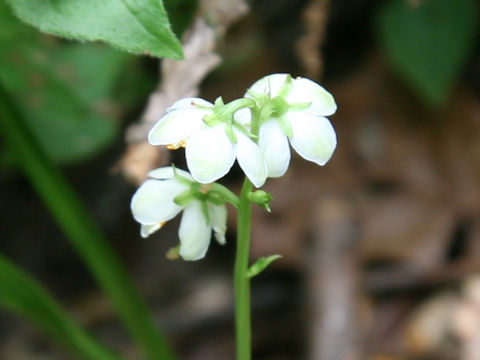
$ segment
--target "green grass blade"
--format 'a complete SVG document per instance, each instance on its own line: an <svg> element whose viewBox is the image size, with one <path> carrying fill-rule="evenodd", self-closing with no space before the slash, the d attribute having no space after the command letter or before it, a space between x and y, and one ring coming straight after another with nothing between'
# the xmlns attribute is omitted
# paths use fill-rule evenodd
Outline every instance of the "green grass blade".
<svg viewBox="0 0 480 360"><path fill-rule="evenodd" d="M0 255L0 305L13 312L29 320L62 344L76 353L80 359L93 360L119 360L122 359L97 342L84 331L39 284L28 275L7 260L4 256Z"/></svg>
<svg viewBox="0 0 480 360"><path fill-rule="evenodd" d="M146 306L134 287L129 276L115 254L113 250L87 212L69 184L58 170L45 155L43 150L29 130L20 111L13 105L13 101L0 84L0 126L7 142L12 149L18 160L19 165L62 229L76 250L107 294L131 335L142 348L146 356L152 360L160 359L167 360L175 358L165 340L157 330Z"/></svg>

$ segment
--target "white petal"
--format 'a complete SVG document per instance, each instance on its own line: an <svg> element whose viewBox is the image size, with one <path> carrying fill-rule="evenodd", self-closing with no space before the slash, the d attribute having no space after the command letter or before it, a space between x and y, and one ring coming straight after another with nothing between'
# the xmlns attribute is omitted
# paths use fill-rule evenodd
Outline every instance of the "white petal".
<svg viewBox="0 0 480 360"><path fill-rule="evenodd" d="M267 168L261 151L257 144L252 141L252 140L242 133L237 131L237 138L236 155L240 166L255 187L261 187L265 183L267 175Z"/></svg>
<svg viewBox="0 0 480 360"><path fill-rule="evenodd" d="M203 99L199 98L194 98L190 97L192 98L184 98L175 102L175 103L168 108L167 107L167 112L170 112L181 109L193 109L198 108L198 104L199 105L203 107L213 107L213 104Z"/></svg>
<svg viewBox="0 0 480 360"><path fill-rule="evenodd" d="M327 118L312 115L306 112L299 112L290 120L293 131L293 136L290 141L294 149L304 158L323 166L331 157L336 146L336 133L330 122Z"/></svg>
<svg viewBox="0 0 480 360"><path fill-rule="evenodd" d="M160 222L152 225L141 225L141 228L140 233L143 238L147 238L147 237L161 228L164 224L164 222Z"/></svg>
<svg viewBox="0 0 480 360"><path fill-rule="evenodd" d="M166 145L175 144L187 138L199 128L203 123L203 117L212 111L208 110L194 108L192 109L180 109L168 113L158 121L150 131L148 135L148 141L153 145Z"/></svg>
<svg viewBox="0 0 480 360"><path fill-rule="evenodd" d="M174 173L172 165L167 167L164 167L155 169L150 171L147 175L155 179L159 179L161 180L174 178ZM177 173L179 175L190 180L194 180L188 172L181 169L176 168L175 170Z"/></svg>
<svg viewBox="0 0 480 360"><path fill-rule="evenodd" d="M131 210L135 219L142 224L147 225L152 225L160 222L169 220L174 217L183 209L172 201L176 196L188 189L188 187L179 183L173 180L148 180L142 184L132 197L131 204Z"/></svg>
<svg viewBox="0 0 480 360"><path fill-rule="evenodd" d="M185 260L197 260L203 258L207 252L211 237L211 228L207 223L207 221L201 209L201 203L198 201L194 201L185 208L180 225L179 229L180 247L179 252L181 257Z"/></svg>
<svg viewBox="0 0 480 360"><path fill-rule="evenodd" d="M289 74L273 74L264 77L254 83L249 89L253 93L270 94L272 98L276 96L279 92L284 82L288 75ZM247 92L246 97L250 97Z"/></svg>
<svg viewBox="0 0 480 360"><path fill-rule="evenodd" d="M194 179L201 183L211 183L227 174L235 160L235 150L234 146L226 134L223 124L212 127L206 127L202 130L197 132L188 140L186 148L186 158L188 167Z"/></svg>
<svg viewBox="0 0 480 360"><path fill-rule="evenodd" d="M240 109L234 113L234 117L235 121L244 126L249 126L251 122L251 110L248 108L242 108Z"/></svg>
<svg viewBox="0 0 480 360"><path fill-rule="evenodd" d="M215 238L217 242L223 245L226 241L225 239L225 235L227 227L227 207L223 204L219 205L213 204L209 202L208 207L210 222L214 232Z"/></svg>
<svg viewBox="0 0 480 360"><path fill-rule="evenodd" d="M295 78L292 89L287 97L287 101L292 104L295 103L302 103L311 102L312 104L308 109L308 111L321 116L327 116L335 113L337 106L333 97L330 93L321 86L311 80L304 78Z"/></svg>
<svg viewBox="0 0 480 360"><path fill-rule="evenodd" d="M271 120L261 125L259 136L259 146L262 150L267 167L268 177L279 177L284 175L288 168L290 157L290 151L287 137L280 128L276 120Z"/></svg>

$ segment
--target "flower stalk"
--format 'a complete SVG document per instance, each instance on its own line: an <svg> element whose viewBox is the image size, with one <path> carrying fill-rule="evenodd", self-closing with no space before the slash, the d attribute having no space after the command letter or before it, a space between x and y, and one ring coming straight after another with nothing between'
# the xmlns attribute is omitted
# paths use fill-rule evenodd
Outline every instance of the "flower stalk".
<svg viewBox="0 0 480 360"><path fill-rule="evenodd" d="M251 322L250 289L250 279L247 274L249 259L251 216L251 206L249 196L252 189L252 184L246 177L242 187L238 209L237 244L234 274L235 304L236 344L236 350L237 360L251 360Z"/></svg>

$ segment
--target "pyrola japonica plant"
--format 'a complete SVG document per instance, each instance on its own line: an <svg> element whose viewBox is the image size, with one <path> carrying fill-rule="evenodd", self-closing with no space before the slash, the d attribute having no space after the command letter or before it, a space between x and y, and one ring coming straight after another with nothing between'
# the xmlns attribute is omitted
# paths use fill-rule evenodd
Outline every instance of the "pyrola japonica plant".
<svg viewBox="0 0 480 360"><path fill-rule="evenodd" d="M321 86L306 78L293 78L287 74L273 74L261 78L248 89L243 97L226 104L220 96L213 104L200 98L185 98L174 103L150 131L148 139L152 145L163 145L172 150L184 147L188 172L171 166L155 169L148 174L150 178L141 185L132 198L131 209L134 217L141 225L141 236L146 237L158 230L168 221L183 211L178 233L180 242L177 248L179 256L185 260L200 260L206 255L213 232L215 240L221 244L225 243L227 212L226 203L232 204L238 212L237 245L234 275L236 314L237 360L247 360L251 358L250 341L250 278L260 272L279 256L275 255L260 259L249 268L249 258L251 202L264 207L268 210L272 195L262 190L253 190L263 186L269 177L281 177L288 170L291 154L290 146L303 158L319 165L325 165L331 157L337 145L336 133L330 121L325 117L335 113L337 107L333 96ZM236 160L246 175L240 195L236 195L224 186L215 182L227 174Z"/></svg>

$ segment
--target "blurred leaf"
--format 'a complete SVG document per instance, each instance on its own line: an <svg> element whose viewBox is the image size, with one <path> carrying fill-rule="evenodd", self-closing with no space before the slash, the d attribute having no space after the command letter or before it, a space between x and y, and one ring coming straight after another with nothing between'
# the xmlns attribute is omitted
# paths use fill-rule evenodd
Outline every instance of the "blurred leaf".
<svg viewBox="0 0 480 360"><path fill-rule="evenodd" d="M83 330L61 307L35 280L1 255L0 256L0 305L30 321L49 334L57 341L61 342L65 346L76 352L82 359L101 360L119 360L120 358L98 343Z"/></svg>
<svg viewBox="0 0 480 360"><path fill-rule="evenodd" d="M438 106L444 103L462 68L473 45L478 11L475 0L422 0L418 6L412 6L408 0L391 0L382 7L377 19L378 31L381 43L386 53L399 73L404 79L422 98L428 105Z"/></svg>
<svg viewBox="0 0 480 360"><path fill-rule="evenodd" d="M282 256L277 254L275 255L271 255L266 257L262 257L258 259L257 260L253 265L251 265L247 272L247 278L251 278L259 274L260 273L274 261L282 257Z"/></svg>
<svg viewBox="0 0 480 360"><path fill-rule="evenodd" d="M164 5L167 12L172 25L172 29L177 36L181 37L183 33L191 22L198 5L198 0L164 0Z"/></svg>
<svg viewBox="0 0 480 360"><path fill-rule="evenodd" d="M0 82L0 128L5 141L12 149L18 164L61 228L77 252L103 289L109 297L127 329L142 348L147 358L168 360L174 359L174 355L159 332L150 316L147 306L134 288L132 281L110 245L74 191L58 169L50 160L31 132L24 117L19 111L17 102L5 91Z"/></svg>
<svg viewBox="0 0 480 360"><path fill-rule="evenodd" d="M136 58L108 48L92 44L84 45L69 43L60 43L54 38L43 36L34 30L18 21L4 4L0 2L0 82L23 104L22 109L31 128L50 157L57 161L74 161L96 153L110 143L115 137L118 126L116 119L121 110L117 104L112 101L112 95L116 89L117 80ZM139 91L143 96L146 91ZM138 73L130 70L130 74Z"/></svg>
<svg viewBox="0 0 480 360"><path fill-rule="evenodd" d="M159 57L167 57L177 59L182 58L182 49L180 43L171 30L169 21L161 0L84 0L80 1L76 0L6 0L16 15L25 22L38 28L44 32L75 40L88 41L102 40L120 49L137 54L148 54Z"/></svg>

